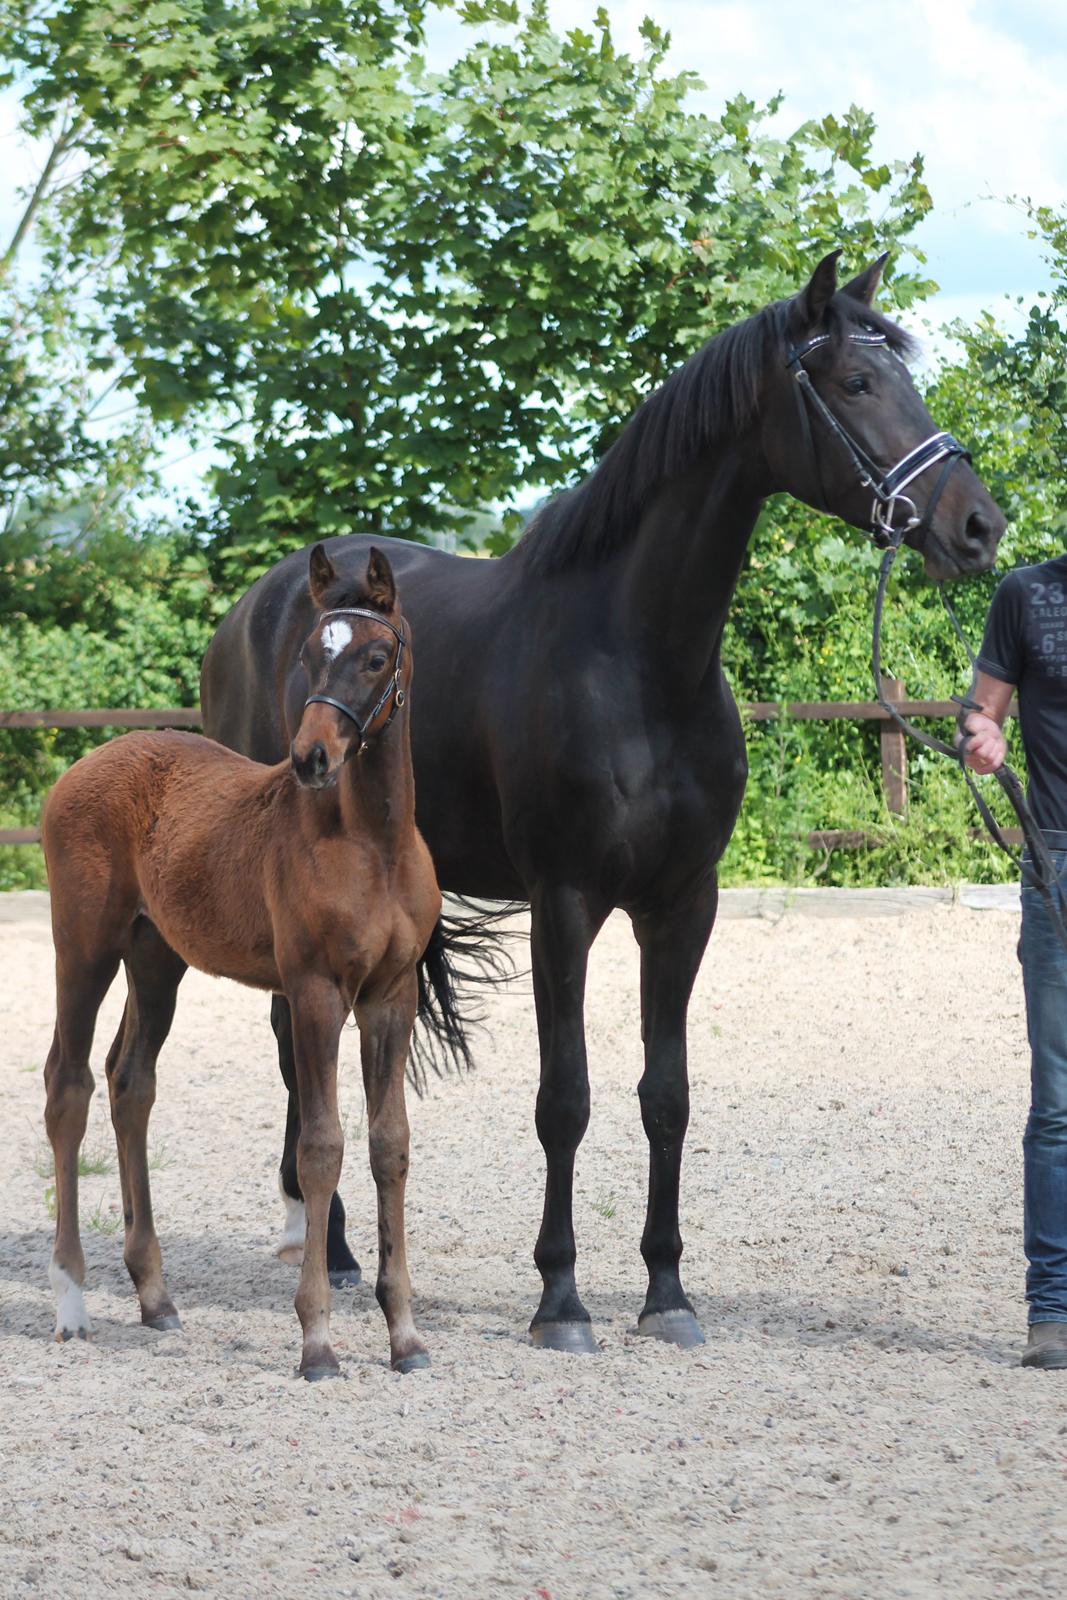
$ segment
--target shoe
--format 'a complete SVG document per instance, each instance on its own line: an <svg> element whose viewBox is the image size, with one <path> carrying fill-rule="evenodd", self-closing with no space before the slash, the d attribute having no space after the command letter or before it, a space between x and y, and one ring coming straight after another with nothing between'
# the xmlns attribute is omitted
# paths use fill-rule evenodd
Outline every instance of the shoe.
<svg viewBox="0 0 1067 1600"><path fill-rule="evenodd" d="M1049 1322L1030 1324L1028 1345L1021 1359L1022 1366L1049 1370L1067 1369L1067 1322Z"/></svg>

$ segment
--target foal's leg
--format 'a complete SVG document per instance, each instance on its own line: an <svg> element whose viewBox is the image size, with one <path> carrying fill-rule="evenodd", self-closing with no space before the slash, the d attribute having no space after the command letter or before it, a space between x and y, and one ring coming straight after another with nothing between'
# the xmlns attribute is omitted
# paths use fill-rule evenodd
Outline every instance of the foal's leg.
<svg viewBox="0 0 1067 1600"><path fill-rule="evenodd" d="M304 1334L300 1371L309 1381L336 1375L340 1368L329 1342L330 1294L326 1247L330 1202L342 1167L343 1139L337 1104L337 1056L341 1030L347 1011L335 983L328 977L303 978L298 985L286 986L291 1003L301 1130L297 1142L297 1177L306 1208L305 1250L295 1305Z"/></svg>
<svg viewBox="0 0 1067 1600"><path fill-rule="evenodd" d="M597 1352L588 1314L578 1295L574 1273L576 1258L572 1204L575 1155L589 1119L589 1091L584 1026L584 993L589 949L607 913L603 907L591 908L586 898L574 889L540 889L532 899L532 966L541 1058L541 1075L536 1107L536 1128L546 1156L546 1186L543 1219L533 1256L543 1278L543 1293L530 1328L534 1344L564 1351Z"/></svg>
<svg viewBox="0 0 1067 1600"><path fill-rule="evenodd" d="M156 1062L173 1020L177 990L186 969L186 964L169 946L152 923L141 916L134 924L125 958L129 992L122 1025L106 1061L112 1120L116 1135L125 1227L124 1259L139 1298L143 1324L162 1331L180 1328L180 1320L163 1281L160 1247L154 1226L147 1155L147 1128L156 1092Z"/></svg>
<svg viewBox="0 0 1067 1600"><path fill-rule="evenodd" d="M89 1058L98 1010L119 965L118 952L84 961L57 949L57 1022L45 1069L46 1101L45 1122L55 1161L56 1232L49 1276L57 1301L56 1339L65 1340L75 1336L85 1339L91 1331L83 1296L85 1268L78 1221L78 1154L85 1131L94 1084Z"/></svg>
<svg viewBox="0 0 1067 1600"><path fill-rule="evenodd" d="M280 1069L289 1093L285 1139L279 1175L279 1184L286 1211L285 1229L276 1251L280 1259L298 1265L302 1262L306 1222L304 1203L298 1180L296 1152L300 1129L300 1120L290 1006L284 995L275 995L272 1000L271 1021L278 1045ZM339 1194L335 1191L331 1198L327 1237L327 1257L330 1282L333 1287L357 1286L361 1280L361 1269L347 1243L345 1234L346 1214Z"/></svg>
<svg viewBox="0 0 1067 1600"><path fill-rule="evenodd" d="M643 1122L650 1148L648 1208L640 1247L650 1276L646 1300L638 1325L641 1333L685 1347L704 1343L703 1335L680 1280L679 1263L683 1249L678 1220L681 1158L689 1114L686 1032L687 1010L693 985L715 918L719 891L713 874L691 895L665 912L633 918L634 931L641 949L641 998L645 1069L638 1088Z"/></svg>
<svg viewBox="0 0 1067 1600"><path fill-rule="evenodd" d="M417 982L413 971L393 992L389 1000L360 1003L355 1009L361 1037L361 1059L367 1101L370 1163L377 1191L379 1250L376 1296L387 1320L392 1368L403 1373L430 1365L430 1359L413 1323L411 1286L406 1261L404 1201L409 1159L409 1126L406 1111L404 1077L417 1003Z"/></svg>

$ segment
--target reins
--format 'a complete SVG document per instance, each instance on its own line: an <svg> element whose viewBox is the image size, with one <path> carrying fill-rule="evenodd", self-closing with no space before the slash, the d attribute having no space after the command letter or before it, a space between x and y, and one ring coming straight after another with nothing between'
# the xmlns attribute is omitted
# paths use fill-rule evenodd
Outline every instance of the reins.
<svg viewBox="0 0 1067 1600"><path fill-rule="evenodd" d="M358 732L360 741L355 754L360 755L369 747L368 731L392 695L393 704L388 717L375 736L379 738L383 736L404 704L407 696L400 682L401 663L406 642L403 632L379 612L361 607L332 608L321 615L323 619L334 616L358 616L371 619L387 628L397 639L397 647L392 674L377 702L367 717L363 719L350 707L338 698L327 694L310 694L305 701L304 707L316 703L326 704L336 709L353 722Z"/></svg>
<svg viewBox="0 0 1067 1600"><path fill-rule="evenodd" d="M877 702L905 733L927 748L950 758L960 769L983 822L995 845L1012 861L1023 881L1038 889L1044 899L1060 941L1067 950L1067 915L1065 911L1064 887L1043 834L1032 816L1019 775L1006 761L992 773L1010 803L1023 833L1024 851L1016 852L1007 841L965 761L966 749L972 735L965 725L968 714L983 710L970 695L949 697L961 707L957 717L959 743L955 746L916 727L886 696L881 665L880 641L887 582L902 541L898 539L885 550L879 572L872 627L872 672ZM938 585L940 598L951 625L965 651L972 669L972 687L978 663L942 585Z"/></svg>
<svg viewBox="0 0 1067 1600"><path fill-rule="evenodd" d="M817 335L787 353L787 365L798 383L796 392L805 448L818 482L822 509L828 510L819 456L814 443L808 410L813 410L845 450L862 484L872 492L870 538L883 552L873 612L871 665L877 703L905 734L927 748L950 758L960 769L985 826L995 845L1013 862L1023 881L1028 881L1041 892L1061 942L1067 950L1067 920L1064 889L1047 844L1032 815L1018 774L1005 761L993 774L1012 807L1023 835L1025 850L1017 853L1008 843L964 760L971 735L966 726L967 715L982 709L970 696L951 696L960 707L957 719L959 742L955 747L919 728L899 711L886 694L881 664L881 634L888 581L895 559L908 532L929 536L933 517L953 469L971 454L951 435L941 431L918 445L891 468L882 470L848 431L815 389L802 361L807 354L831 341L828 334ZM921 517L910 497L901 493L923 472L941 460L942 468ZM971 662L973 687L977 661L941 583L939 595L951 625ZM871 331L847 335L852 343L871 346L887 344L884 335ZM905 521L895 522L897 506L905 508Z"/></svg>

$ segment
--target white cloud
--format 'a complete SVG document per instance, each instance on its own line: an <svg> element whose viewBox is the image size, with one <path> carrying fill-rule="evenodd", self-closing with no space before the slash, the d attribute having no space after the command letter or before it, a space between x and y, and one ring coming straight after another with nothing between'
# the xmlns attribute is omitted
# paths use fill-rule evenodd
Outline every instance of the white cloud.
<svg viewBox="0 0 1067 1600"><path fill-rule="evenodd" d="M707 84L706 109L715 112L728 97L742 91L761 101L784 90L783 129L855 102L873 113L879 126L877 149L880 158L908 158L921 150L937 211L943 217L984 196L1022 194L1056 206L1067 200L1067 30L1062 0L1022 0L1021 6L970 0L892 0L878 8L835 6L831 20L808 0L759 0L707 4L700 0L629 0L609 7L618 43L637 49L640 18L648 11L673 34L672 66L694 70ZM968 237L991 232L1022 241L1017 269L1027 278L1003 283L1003 289L1030 289L1033 279L1022 216L1004 206L960 213L957 265L966 265ZM557 26L589 25L596 0L555 0L551 11Z"/></svg>

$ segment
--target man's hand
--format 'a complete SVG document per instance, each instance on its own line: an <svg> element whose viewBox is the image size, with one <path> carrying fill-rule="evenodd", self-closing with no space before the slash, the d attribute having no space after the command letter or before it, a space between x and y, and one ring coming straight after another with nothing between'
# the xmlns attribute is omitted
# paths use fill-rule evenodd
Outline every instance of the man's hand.
<svg viewBox="0 0 1067 1600"><path fill-rule="evenodd" d="M994 772L1005 763L1007 750L1002 728L1015 687L978 669L970 693L970 698L979 709L967 713L962 719L967 735L964 757L965 764L977 773L984 775ZM956 744L963 743L963 736L957 731Z"/></svg>
<svg viewBox="0 0 1067 1600"><path fill-rule="evenodd" d="M1006 739L999 724L992 718L982 713L972 712L965 719L965 728L968 735L963 758L966 765L978 774L985 775L992 773L1005 763L1007 752Z"/></svg>

